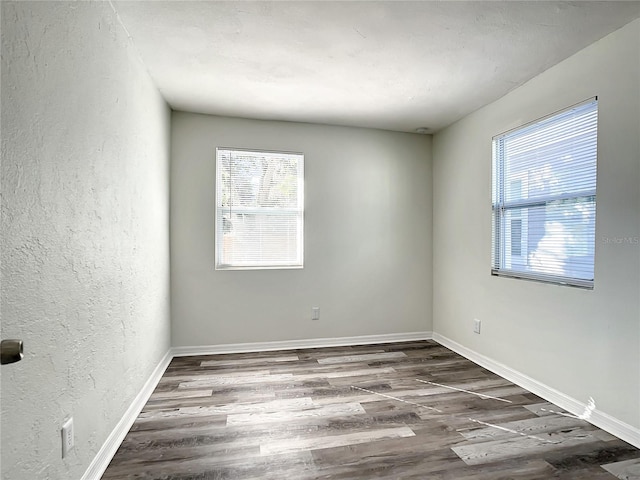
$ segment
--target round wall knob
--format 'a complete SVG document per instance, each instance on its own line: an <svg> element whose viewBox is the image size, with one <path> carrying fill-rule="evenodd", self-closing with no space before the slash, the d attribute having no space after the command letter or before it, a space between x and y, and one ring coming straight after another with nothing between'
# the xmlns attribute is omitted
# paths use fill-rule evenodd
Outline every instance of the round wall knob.
<svg viewBox="0 0 640 480"><path fill-rule="evenodd" d="M0 364L7 364L14 363L20 361L24 357L23 350L23 344L22 340L12 339L9 339L0 341Z"/></svg>

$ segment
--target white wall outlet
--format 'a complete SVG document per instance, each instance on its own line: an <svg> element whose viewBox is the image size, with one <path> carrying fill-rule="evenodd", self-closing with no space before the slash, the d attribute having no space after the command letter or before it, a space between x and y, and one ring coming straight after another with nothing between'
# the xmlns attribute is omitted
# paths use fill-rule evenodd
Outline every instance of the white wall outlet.
<svg viewBox="0 0 640 480"><path fill-rule="evenodd" d="M474 324L473 329L474 333L479 334L480 334L481 330L481 320L477 319L474 319Z"/></svg>
<svg viewBox="0 0 640 480"><path fill-rule="evenodd" d="M312 307L312 320L319 320L320 316L320 308L318 307Z"/></svg>
<svg viewBox="0 0 640 480"><path fill-rule="evenodd" d="M74 447L74 431L73 418L69 417L63 424L61 429L62 449L62 458L65 458L68 454L70 450Z"/></svg>

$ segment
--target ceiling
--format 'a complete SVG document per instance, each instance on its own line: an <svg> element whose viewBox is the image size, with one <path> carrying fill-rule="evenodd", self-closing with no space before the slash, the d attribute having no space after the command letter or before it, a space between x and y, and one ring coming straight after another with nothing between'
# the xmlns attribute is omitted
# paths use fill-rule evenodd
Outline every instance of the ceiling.
<svg viewBox="0 0 640 480"><path fill-rule="evenodd" d="M435 132L501 96L576 52L640 16L640 1L571 2L403 1L111 1L161 93L173 109L228 116L354 126L413 132L421 126Z"/></svg>

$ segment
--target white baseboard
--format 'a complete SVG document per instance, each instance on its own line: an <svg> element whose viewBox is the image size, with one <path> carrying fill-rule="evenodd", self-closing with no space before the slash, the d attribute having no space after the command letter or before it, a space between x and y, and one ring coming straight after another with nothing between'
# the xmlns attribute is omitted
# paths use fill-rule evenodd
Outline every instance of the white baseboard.
<svg viewBox="0 0 640 480"><path fill-rule="evenodd" d="M304 348L316 348L342 346L374 344L432 339L432 332L423 332L393 333L392 334L370 335L347 337L325 338L262 342L198 346L180 347L174 347L170 350L174 356L186 356L233 353L241 353L280 350L288 350Z"/></svg>
<svg viewBox="0 0 640 480"><path fill-rule="evenodd" d="M433 340L479 365L516 384L571 413L575 415L581 415L587 410L587 405L563 393L505 365L470 349L452 340L437 333L433 333ZM595 408L587 421L640 449L640 430L613 417Z"/></svg>
<svg viewBox="0 0 640 480"><path fill-rule="evenodd" d="M128 408L114 429L108 437L86 471L81 480L99 480L105 471L120 445L154 390L172 358L171 350L168 350L138 394Z"/></svg>

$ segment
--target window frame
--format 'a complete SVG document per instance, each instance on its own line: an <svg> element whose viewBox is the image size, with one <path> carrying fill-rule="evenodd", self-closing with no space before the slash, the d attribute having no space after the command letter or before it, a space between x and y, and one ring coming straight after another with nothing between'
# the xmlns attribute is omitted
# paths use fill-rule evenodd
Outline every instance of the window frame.
<svg viewBox="0 0 640 480"><path fill-rule="evenodd" d="M588 289L594 289L596 256L595 251L597 204L596 198L597 178L598 114L599 110L598 97L595 96L497 135L492 138L492 227L491 258L491 275L522 279ZM571 193L553 194L518 200L507 200L506 182L519 179L514 175L506 178L507 159L502 148L498 146L500 142L516 133L534 129L538 125L542 128L546 122L591 104L595 106L595 120L596 134L595 141L596 156L594 168L595 184L594 188ZM507 219L506 213L510 210L514 212L518 211L525 214L521 226L527 225L520 235L521 241L530 235L528 217L532 208L549 206L562 201L577 201L584 199L593 204L594 218L593 241L593 279L586 279L550 273L523 271L507 267L506 251L512 248L511 241L513 234L511 230L513 220L521 217ZM527 256L529 246L522 249Z"/></svg>
<svg viewBox="0 0 640 480"><path fill-rule="evenodd" d="M294 152L288 151L230 147L216 147L215 170L215 194L214 217L214 266L216 271L243 270L279 270L304 269L304 210L305 198L304 194L305 172L305 155L301 152ZM277 214L283 212L298 217L299 227L299 234L297 239L299 255L298 254L299 263L281 262L268 262L247 264L221 263L222 255L221 249L224 245L224 230L220 204L220 196L222 192L221 186L220 151L247 153L258 153L299 156L298 195L298 208L250 207L236 207L237 211L248 214Z"/></svg>

